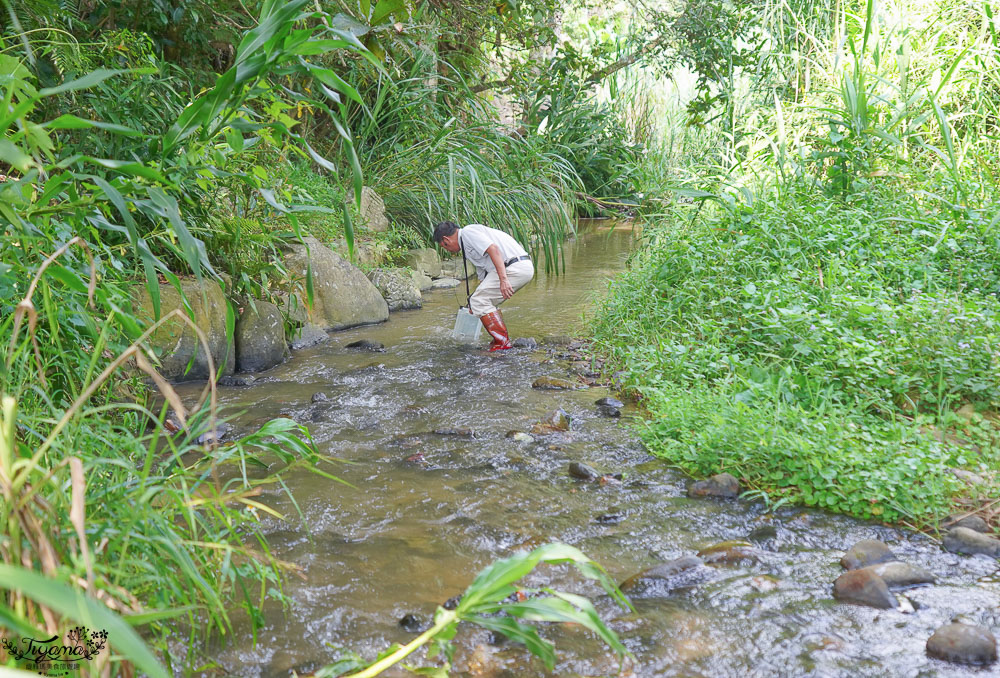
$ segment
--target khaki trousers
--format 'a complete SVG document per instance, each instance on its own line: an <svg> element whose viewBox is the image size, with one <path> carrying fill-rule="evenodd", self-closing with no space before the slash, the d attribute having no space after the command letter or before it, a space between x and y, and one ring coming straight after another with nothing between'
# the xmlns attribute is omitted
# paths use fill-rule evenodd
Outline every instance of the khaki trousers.
<svg viewBox="0 0 1000 678"><path fill-rule="evenodd" d="M494 312L504 300L500 290L500 279L496 272L489 272L486 277L479 285L470 298L470 311L478 317ZM534 267L531 260L517 261L506 269L507 278L515 293L532 279L534 275Z"/></svg>

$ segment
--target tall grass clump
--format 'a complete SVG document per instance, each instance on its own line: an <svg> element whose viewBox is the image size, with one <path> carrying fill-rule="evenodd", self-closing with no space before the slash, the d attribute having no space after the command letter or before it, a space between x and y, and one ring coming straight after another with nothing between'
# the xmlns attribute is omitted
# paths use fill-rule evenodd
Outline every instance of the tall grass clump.
<svg viewBox="0 0 1000 678"><path fill-rule="evenodd" d="M254 148L282 149L294 142L318 164L333 165L295 135L271 81L278 71L287 97L293 82L333 100L358 94L308 58L334 49L365 53L357 38L333 28L304 0L262 3L260 23L244 35L230 68L197 98L185 98L163 70L145 63L66 74L52 86L41 86L32 68L38 64L34 33L16 36L1 56L4 138L0 153L7 175L0 184L0 213L5 237L0 240L0 563L3 570L0 614L3 626L24 639L60 636L80 625L104 627L111 650L81 670L94 674L134 674L130 663L149 676L183 673L197 665L196 643L208 635L228 634L233 607L241 606L256 629L266 598L282 599L281 579L290 567L272 556L258 526L259 513L276 514L261 497L266 487L283 487L282 475L299 466L333 479L302 426L281 418L230 441L220 442L214 381L210 381L197 403L184 403L160 376L147 338L164 322L183 322L205 343L205 338L183 309L160 313L158 289L188 274L213 285L226 264L259 286L272 241L252 219L265 212L296 236L297 214L309 209L273 190ZM150 98L119 109L126 117L103 121L109 97L150 94ZM141 326L134 306L143 286L153 299L155 324ZM168 651L168 638L189 640L189 654ZM222 221L224 228L205 228L206 215ZM132 627L160 654L163 669ZM321 98L310 106L337 115ZM231 332L235 314L230 307L227 322Z"/></svg>
<svg viewBox="0 0 1000 678"><path fill-rule="evenodd" d="M661 188L664 198L647 204L646 244L615 284L597 319L597 342L629 373L629 384L644 396L651 416L642 431L652 451L694 475L730 470L777 501L792 501L866 517L923 524L944 513L964 490L950 469L969 468L989 479L1000 470L1000 302L1000 212L996 207L996 121L993 102L971 93L988 82L980 68L996 69L1000 52L990 30L993 20L980 6L978 29L959 29L954 9L946 4L901 2L882 6L871 0L856 13L844 7L831 23L814 22L804 5L766 6L753 17L743 39L763 45L759 60L729 73L748 124L722 129L705 126L693 134L714 136L719 163L690 162L680 171L658 171L673 182Z"/></svg>

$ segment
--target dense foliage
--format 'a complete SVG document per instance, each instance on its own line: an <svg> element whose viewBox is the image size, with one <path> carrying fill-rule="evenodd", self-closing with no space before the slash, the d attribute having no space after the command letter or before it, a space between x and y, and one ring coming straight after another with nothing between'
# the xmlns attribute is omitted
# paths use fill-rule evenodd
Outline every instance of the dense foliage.
<svg viewBox="0 0 1000 678"><path fill-rule="evenodd" d="M763 49L752 63L742 60L729 70L730 91L699 101L689 112L701 123L706 111L725 112L723 129L700 128L686 143L710 143L716 163L689 163L673 170L661 208L647 217L647 244L615 286L599 317L598 341L628 372L631 385L645 397L651 417L643 432L652 451L697 476L729 469L775 501L793 501L883 520L925 522L945 513L965 487L949 470L966 467L989 477L1000 467L998 428L1000 421L1000 213L996 206L997 101L983 90L1000 60L993 16L982 6L973 31L946 5L900 2L885 8L870 1L853 13L846 7L839 22L805 31L807 8L786 6L777 15L743 7L738 22ZM808 46L811 56L789 66L776 51L782 45ZM784 77L802 69L810 74L785 88ZM747 120L732 108L739 93Z"/></svg>

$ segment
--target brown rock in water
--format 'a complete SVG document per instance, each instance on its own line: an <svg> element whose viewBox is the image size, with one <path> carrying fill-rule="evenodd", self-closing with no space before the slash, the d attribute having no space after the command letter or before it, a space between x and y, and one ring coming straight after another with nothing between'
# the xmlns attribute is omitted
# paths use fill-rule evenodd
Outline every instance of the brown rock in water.
<svg viewBox="0 0 1000 678"><path fill-rule="evenodd" d="M583 463L574 461L569 464L569 473L572 477L587 481L594 481L599 479L602 477L600 473L588 465Z"/></svg>
<svg viewBox="0 0 1000 678"><path fill-rule="evenodd" d="M876 540L861 540L853 545L840 560L841 565L846 569L853 570L881 563L898 560L896 556L883 542Z"/></svg>
<svg viewBox="0 0 1000 678"><path fill-rule="evenodd" d="M697 497L714 496L712 497L734 498L738 496L740 492L740 485L737 479L729 473L721 473L704 480L693 483L688 490L689 496Z"/></svg>
<svg viewBox="0 0 1000 678"><path fill-rule="evenodd" d="M893 609L897 607L898 603L895 597L889 590L884 580L876 574L869 570L862 569L848 571L840 576L834 583L833 596L838 600L883 609Z"/></svg>
<svg viewBox="0 0 1000 678"><path fill-rule="evenodd" d="M933 584L936 580L935 576L924 568L897 561L893 561L860 568L855 571L870 571L880 577L890 589L907 588L924 584Z"/></svg>
<svg viewBox="0 0 1000 678"><path fill-rule="evenodd" d="M988 630L982 627L958 623L950 623L938 629L928 640L926 644L926 650L929 655L948 661L969 664L983 665L992 663L997 660L997 642L995 636Z"/></svg>
<svg viewBox="0 0 1000 678"><path fill-rule="evenodd" d="M567 431L570 427L570 417L564 410L560 409L552 412L541 422L532 428L532 433L543 433L557 431Z"/></svg>
<svg viewBox="0 0 1000 678"><path fill-rule="evenodd" d="M532 384L532 388L536 389L551 390L575 390L581 387L580 384L563 379L548 376L544 376L536 379Z"/></svg>
<svg viewBox="0 0 1000 678"><path fill-rule="evenodd" d="M965 527L954 527L943 538L942 544L943 548L951 552L971 555L976 554L984 554L1000 559L1000 540Z"/></svg>
<svg viewBox="0 0 1000 678"><path fill-rule="evenodd" d="M723 563L733 563L748 560L760 561L762 552L747 542L741 541L726 541L701 549L697 554L706 564Z"/></svg>

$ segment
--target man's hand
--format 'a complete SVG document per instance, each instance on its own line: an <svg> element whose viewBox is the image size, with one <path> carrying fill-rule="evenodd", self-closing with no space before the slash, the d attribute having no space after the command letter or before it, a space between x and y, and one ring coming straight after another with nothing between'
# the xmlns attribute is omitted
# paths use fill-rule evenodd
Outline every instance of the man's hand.
<svg viewBox="0 0 1000 678"><path fill-rule="evenodd" d="M506 277L505 277L500 280L500 291L502 296L505 300L509 299L513 296L514 292L512 287Z"/></svg>

